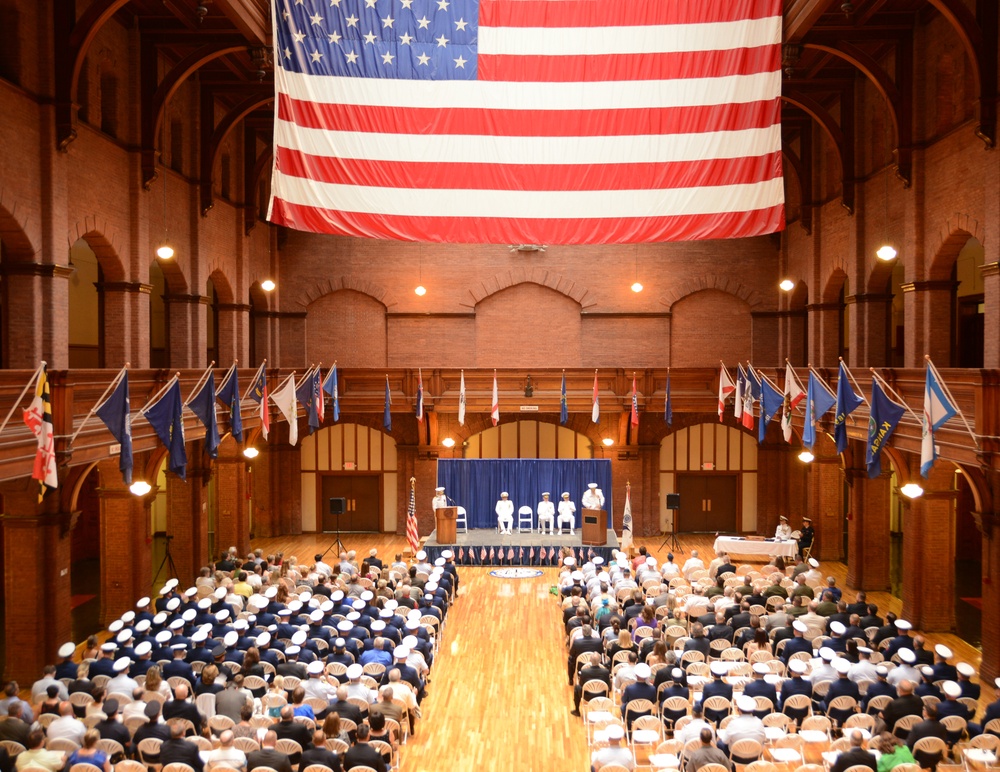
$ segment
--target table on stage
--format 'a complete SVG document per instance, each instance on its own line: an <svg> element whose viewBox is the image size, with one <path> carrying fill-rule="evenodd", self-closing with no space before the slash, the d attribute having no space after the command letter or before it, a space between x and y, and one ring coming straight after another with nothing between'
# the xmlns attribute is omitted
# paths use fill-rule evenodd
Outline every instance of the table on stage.
<svg viewBox="0 0 1000 772"><path fill-rule="evenodd" d="M784 558L794 558L798 551L797 541L791 540L784 541L768 540L752 540L739 537L720 536L715 540L714 549L717 555L721 552L738 555L765 555L771 557L780 556Z"/></svg>

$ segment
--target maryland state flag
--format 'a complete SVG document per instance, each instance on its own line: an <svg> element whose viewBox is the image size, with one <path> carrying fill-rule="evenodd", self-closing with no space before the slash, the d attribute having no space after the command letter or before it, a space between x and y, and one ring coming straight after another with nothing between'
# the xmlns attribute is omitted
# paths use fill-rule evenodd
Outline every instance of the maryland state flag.
<svg viewBox="0 0 1000 772"><path fill-rule="evenodd" d="M54 445L54 432L51 408L50 390L47 375L47 366L42 364L37 378L35 395L28 409L23 412L24 422L37 438L37 449L31 478L38 480L40 484L38 502L42 501L46 493L58 487L58 481Z"/></svg>

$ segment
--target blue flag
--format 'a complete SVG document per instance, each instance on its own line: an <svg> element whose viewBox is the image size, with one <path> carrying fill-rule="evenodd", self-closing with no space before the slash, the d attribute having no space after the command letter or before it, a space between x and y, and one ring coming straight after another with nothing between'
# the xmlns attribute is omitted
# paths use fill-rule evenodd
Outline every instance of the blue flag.
<svg viewBox="0 0 1000 772"><path fill-rule="evenodd" d="M391 433L392 429L391 412L391 399L388 378L386 378L385 389L384 411L383 418L383 426L387 432Z"/></svg>
<svg viewBox="0 0 1000 772"><path fill-rule="evenodd" d="M197 393L191 396L187 405L203 424L206 429L205 440L205 450L212 459L217 458L220 439L218 428L215 398L214 373L209 372L207 379Z"/></svg>
<svg viewBox="0 0 1000 772"><path fill-rule="evenodd" d="M179 383L175 378L173 383L156 403L144 411L145 416L169 452L169 469L186 481L186 453L183 420L183 405Z"/></svg>
<svg viewBox="0 0 1000 772"><path fill-rule="evenodd" d="M131 485L133 469L133 455L130 413L130 405L128 375L127 370L114 390L101 406L95 409L95 413L101 419L120 445L119 466L125 485Z"/></svg>
<svg viewBox="0 0 1000 772"><path fill-rule="evenodd" d="M888 397L876 379L873 378L866 456L866 461L869 478L878 477L881 473L881 451L890 438L906 409Z"/></svg>
<svg viewBox="0 0 1000 772"><path fill-rule="evenodd" d="M921 474L924 478L928 477L937 457L937 451L934 441L934 432L941 428L952 417L958 414L958 408L952 401L944 386L938 379L936 370L928 359L926 367L926 373L922 429L921 458Z"/></svg>
<svg viewBox="0 0 1000 772"><path fill-rule="evenodd" d="M339 399L338 376L336 364L329 371L325 380L322 385L323 390L330 395L332 400L333 422L339 421L340 416Z"/></svg>
<svg viewBox="0 0 1000 772"><path fill-rule="evenodd" d="M851 387L846 365L841 361L839 368L836 401L836 410L834 422L834 435L836 443L837 452L842 453L846 450L848 441L845 419L863 402L863 398L856 394Z"/></svg>
<svg viewBox="0 0 1000 772"><path fill-rule="evenodd" d="M320 425L318 410L319 406L319 378L318 369L314 369L296 388L296 397L306 410L307 423L311 435Z"/></svg>
<svg viewBox="0 0 1000 772"><path fill-rule="evenodd" d="M806 413L803 430L803 445L811 451L815 445L816 435L815 423L836 404L836 397L816 375L810 371L807 387L806 406Z"/></svg>
<svg viewBox="0 0 1000 772"><path fill-rule="evenodd" d="M782 393L772 386L766 378L761 378L759 382L761 391L761 411L760 420L758 428L758 435L759 443L763 442L766 434L766 430L768 425L781 409L784 402L784 397Z"/></svg>
<svg viewBox="0 0 1000 772"><path fill-rule="evenodd" d="M668 426L672 426L672 415L671 392L671 384L669 374L666 381L665 398L664 419Z"/></svg>
<svg viewBox="0 0 1000 772"><path fill-rule="evenodd" d="M568 418L568 407L567 403L566 380L565 373L563 373L561 387L560 414L560 424L566 425Z"/></svg>
<svg viewBox="0 0 1000 772"><path fill-rule="evenodd" d="M230 433L237 442L243 442L242 422L237 368L234 366L216 393L215 397L230 409Z"/></svg>
<svg viewBox="0 0 1000 772"><path fill-rule="evenodd" d="M762 391L762 387L761 385L762 379L758 377L751 365L749 363L746 369L747 381L747 385L749 386L752 398L753 401L760 402Z"/></svg>

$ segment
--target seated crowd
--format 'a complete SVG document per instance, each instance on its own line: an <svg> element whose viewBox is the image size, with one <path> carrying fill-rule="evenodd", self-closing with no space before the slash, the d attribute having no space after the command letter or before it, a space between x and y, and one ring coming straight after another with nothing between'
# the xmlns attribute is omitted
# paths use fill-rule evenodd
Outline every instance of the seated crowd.
<svg viewBox="0 0 1000 772"><path fill-rule="evenodd" d="M195 772L246 772L265 767L280 772L399 768L399 745L415 730L445 616L457 593L459 578L449 551L431 565L422 551L410 567L398 554L392 566L384 567L375 550L359 567L354 552L343 553L334 567L317 555L310 567L257 553L241 561L232 547L213 568L204 568L194 587L181 592L175 579L167 582L156 599L144 598L109 627L105 643L93 636L84 646L80 663L75 643L64 644L58 651L59 663L45 667L42 677L31 686L31 702L21 698L18 683L7 682L0 708L0 755L0 772L32 768L55 772L83 764L110 772L113 764L138 762L136 772L148 765L186 764Z"/></svg>
<svg viewBox="0 0 1000 772"><path fill-rule="evenodd" d="M662 565L642 549L634 560L619 552L608 566L599 556L580 566L572 556L562 560L559 584L568 649L567 676L573 691L573 716L584 710L594 769L633 769L642 754L673 754L685 772L694 772L709 764L750 764L763 759L793 768L806 763L807 740L826 740L845 760L831 763L832 772L841 772L856 763L883 772L902 762L930 768L968 743L995 752L1000 736L1000 678L996 683L998 698L976 722L980 689L974 667L964 662L953 663L953 652L941 643L928 651L923 636L912 634L911 624L889 612L884 619L862 591L849 603L832 577L824 579L814 558L786 566L780 557L761 569L734 566L724 553L706 566L695 550L681 567L670 554Z"/></svg>

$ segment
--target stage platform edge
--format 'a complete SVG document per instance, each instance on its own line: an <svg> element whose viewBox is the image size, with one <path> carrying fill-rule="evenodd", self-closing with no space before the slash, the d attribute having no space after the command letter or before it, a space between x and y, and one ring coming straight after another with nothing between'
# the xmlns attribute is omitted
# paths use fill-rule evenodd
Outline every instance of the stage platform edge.
<svg viewBox="0 0 1000 772"><path fill-rule="evenodd" d="M559 551L564 547L571 548L574 556L581 563L599 556L609 563L613 552L619 548L619 542L614 529L607 529L606 545L598 546L582 545L580 530L574 535L553 535L533 533L519 533L515 530L511 535L502 535L493 529L474 529L466 533L458 533L456 544L440 544L436 538L436 530L429 535L423 546L431 562L438 558L444 550L449 549L455 553L455 562L461 565L481 565L530 566L544 567L558 565Z"/></svg>

